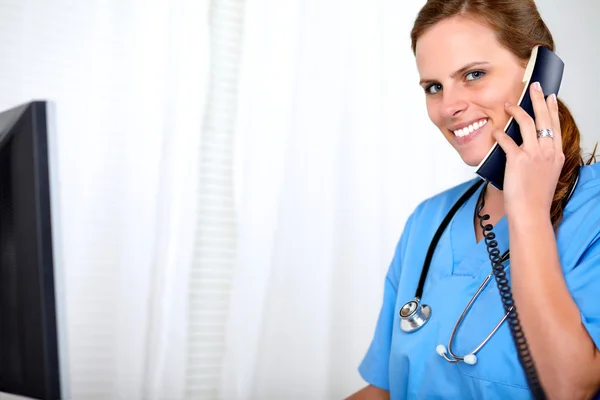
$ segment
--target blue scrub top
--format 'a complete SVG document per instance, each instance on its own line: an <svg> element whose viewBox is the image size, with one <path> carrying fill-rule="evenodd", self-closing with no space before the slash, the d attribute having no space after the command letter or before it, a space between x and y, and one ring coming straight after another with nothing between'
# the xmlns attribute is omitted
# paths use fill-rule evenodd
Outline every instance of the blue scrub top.
<svg viewBox="0 0 600 400"><path fill-rule="evenodd" d="M477 354L477 364L449 363L436 353L436 346L442 344L447 347L451 333L461 313L491 269L485 241L476 242L473 220L476 202L482 187L461 207L443 234L435 251L424 288L422 302L429 305L432 311L431 318L425 326L413 333L406 333L400 329L399 311L403 304L413 299L428 248L437 228L455 202L476 180L472 180L450 189L421 203L408 219L394 255L385 280L383 303L372 342L359 368L360 375L370 384L390 391L391 399L530 399L531 395L506 321L483 348ZM600 348L600 220L600 163L582 167L576 189L564 212L564 218L558 229L557 244L566 283L581 313L581 318L596 346ZM495 279L492 279L473 305L458 330L453 343L453 353L463 356L475 349L501 319L504 313ZM503 217L493 228L502 254L509 247L507 219ZM506 269L510 276L509 262Z"/></svg>

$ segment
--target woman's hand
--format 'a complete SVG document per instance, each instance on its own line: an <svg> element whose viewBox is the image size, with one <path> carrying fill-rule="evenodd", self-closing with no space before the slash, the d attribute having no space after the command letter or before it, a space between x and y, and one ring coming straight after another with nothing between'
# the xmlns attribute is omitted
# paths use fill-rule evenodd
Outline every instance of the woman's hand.
<svg viewBox="0 0 600 400"><path fill-rule="evenodd" d="M557 184L565 159L562 149L561 129L559 119L558 106L555 94L550 95L546 101L542 89L537 81L529 87L535 116L535 121L519 106L507 103L504 108L508 114L512 116L519 125L524 144L519 147L505 132L498 130L493 132L494 137L506 154L507 158L503 191L505 212L508 218L541 217L550 218L550 209ZM551 129L554 137L538 137L536 130Z"/></svg>

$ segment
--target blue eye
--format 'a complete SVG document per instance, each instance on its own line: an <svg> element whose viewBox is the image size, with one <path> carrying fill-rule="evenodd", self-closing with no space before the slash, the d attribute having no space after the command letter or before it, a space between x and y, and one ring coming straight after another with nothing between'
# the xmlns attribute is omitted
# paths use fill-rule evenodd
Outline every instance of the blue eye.
<svg viewBox="0 0 600 400"><path fill-rule="evenodd" d="M484 73L486 72L477 70L478 71L473 71L466 74L465 76L467 81L471 81L480 79L486 74ZM473 77L471 78L473 79L469 79L469 76Z"/></svg>
<svg viewBox="0 0 600 400"><path fill-rule="evenodd" d="M426 94L435 94L442 90L442 85L440 84L434 84L427 86L425 89Z"/></svg>

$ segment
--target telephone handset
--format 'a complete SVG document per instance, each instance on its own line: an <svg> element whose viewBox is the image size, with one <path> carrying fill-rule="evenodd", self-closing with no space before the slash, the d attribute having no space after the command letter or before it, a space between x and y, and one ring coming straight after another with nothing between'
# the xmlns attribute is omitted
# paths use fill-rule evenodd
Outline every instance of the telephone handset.
<svg viewBox="0 0 600 400"><path fill-rule="evenodd" d="M553 93L557 95L559 90L563 74L564 64L562 60L553 52L547 48L542 46L535 46L533 50L523 78L524 87L518 104L533 118L535 117L529 91L530 83L539 82L546 97ZM503 190L504 177L506 162L506 154L496 142L478 167L475 173L491 184L499 190ZM520 146L523 142L519 127L512 116L505 127L504 131L515 140L516 144Z"/></svg>

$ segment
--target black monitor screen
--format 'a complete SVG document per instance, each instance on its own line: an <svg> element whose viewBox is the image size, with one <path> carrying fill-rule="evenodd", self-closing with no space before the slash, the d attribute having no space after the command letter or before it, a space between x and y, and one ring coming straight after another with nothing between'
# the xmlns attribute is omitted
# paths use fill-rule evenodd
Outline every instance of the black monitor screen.
<svg viewBox="0 0 600 400"><path fill-rule="evenodd" d="M32 102L0 114L0 391L38 399L62 399L60 370L59 344L56 290L55 284L51 211L50 181L48 159L48 111L46 102Z"/></svg>

